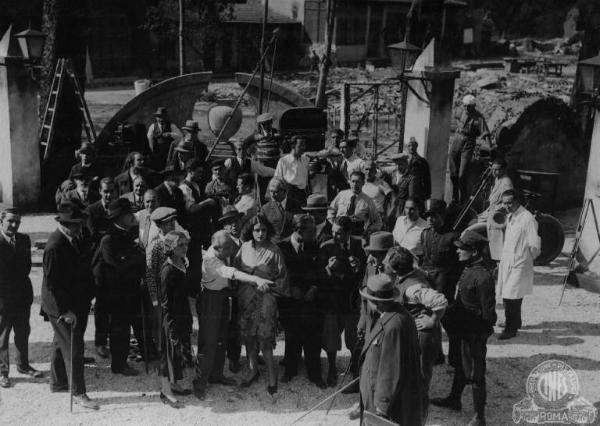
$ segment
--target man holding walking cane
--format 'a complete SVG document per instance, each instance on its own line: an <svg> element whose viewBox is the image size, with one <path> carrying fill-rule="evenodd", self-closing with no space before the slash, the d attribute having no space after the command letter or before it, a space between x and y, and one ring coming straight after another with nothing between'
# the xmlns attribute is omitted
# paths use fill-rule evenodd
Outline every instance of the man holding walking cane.
<svg viewBox="0 0 600 426"><path fill-rule="evenodd" d="M82 225L87 217L75 204L64 203L59 206L56 219L59 223L58 229L50 235L43 256L42 311L48 318L54 331L54 349L51 360L51 368L50 387L52 392L64 392L69 390L69 378L71 385L72 402L85 408L97 410L100 406L87 396L84 374L84 333L87 323L91 300L94 296L93 281L89 264L84 262L80 254L82 242ZM69 377L67 373L67 364L69 368Z"/></svg>

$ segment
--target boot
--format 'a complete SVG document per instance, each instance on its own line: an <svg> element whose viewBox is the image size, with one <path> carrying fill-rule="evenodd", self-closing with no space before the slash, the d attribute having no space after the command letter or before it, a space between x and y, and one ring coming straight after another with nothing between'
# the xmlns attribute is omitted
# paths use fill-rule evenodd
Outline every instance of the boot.
<svg viewBox="0 0 600 426"><path fill-rule="evenodd" d="M486 395L486 391L485 387L473 385L472 387L473 397L473 405L476 414L468 425L475 426L485 426L485 413Z"/></svg>
<svg viewBox="0 0 600 426"><path fill-rule="evenodd" d="M430 402L434 405L451 409L455 411L461 411L462 408L461 399L462 392L464 388L464 385L455 373L453 379L452 386L451 390L450 395L444 398L431 398Z"/></svg>
<svg viewBox="0 0 600 426"><path fill-rule="evenodd" d="M206 383L205 383L199 379L194 379L193 382L193 393L196 398L200 400L204 400L206 396Z"/></svg>

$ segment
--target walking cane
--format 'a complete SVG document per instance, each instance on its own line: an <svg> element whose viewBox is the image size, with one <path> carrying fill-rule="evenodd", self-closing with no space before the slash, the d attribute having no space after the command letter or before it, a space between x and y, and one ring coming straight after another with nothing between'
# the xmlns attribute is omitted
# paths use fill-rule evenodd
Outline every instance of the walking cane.
<svg viewBox="0 0 600 426"><path fill-rule="evenodd" d="M74 412L73 411L73 358L74 348L73 350L74 344L74 330L75 326L72 321L70 324L70 357L69 374L70 408L70 413Z"/></svg>
<svg viewBox="0 0 600 426"><path fill-rule="evenodd" d="M294 424L298 422L312 412L318 408L330 399L337 396L340 393L355 383L359 380L359 377L357 377L344 386L339 389L334 393L321 401L291 423L292 424Z"/></svg>
<svg viewBox="0 0 600 426"><path fill-rule="evenodd" d="M362 339L358 339L354 346L353 350L352 351L350 360L343 374L339 385L338 386L338 390L339 390L345 380L350 369L352 365L353 360L356 355L357 348L361 346L360 344ZM333 406L337 397L337 392L336 394L332 399L330 404L326 412L326 416L329 413Z"/></svg>

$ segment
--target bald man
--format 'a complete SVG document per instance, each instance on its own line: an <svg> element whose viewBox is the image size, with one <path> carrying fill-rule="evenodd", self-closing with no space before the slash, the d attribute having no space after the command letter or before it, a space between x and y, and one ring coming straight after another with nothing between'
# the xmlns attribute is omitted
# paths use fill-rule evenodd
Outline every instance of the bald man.
<svg viewBox="0 0 600 426"><path fill-rule="evenodd" d="M198 294L196 307L198 314L199 329L198 334L198 359L196 377L193 382L194 394L200 400L205 399L207 383L215 383L230 386L236 386L235 380L224 376L223 371L228 334L229 319L232 309L233 297L230 281L234 280L253 283L259 286L274 285L272 281L248 274L230 266L230 260L237 252L238 248L228 231L221 230L213 234L210 248L205 252L202 262L202 291Z"/></svg>

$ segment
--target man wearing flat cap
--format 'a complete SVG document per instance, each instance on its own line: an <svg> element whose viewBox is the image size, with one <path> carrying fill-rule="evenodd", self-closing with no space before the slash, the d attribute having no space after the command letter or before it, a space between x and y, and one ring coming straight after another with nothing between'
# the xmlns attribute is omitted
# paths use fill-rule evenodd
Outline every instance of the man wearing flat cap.
<svg viewBox="0 0 600 426"><path fill-rule="evenodd" d="M152 154L153 166L155 170L163 170L165 167L169 151L173 142L178 143L182 136L180 131L177 126L170 122L166 108L161 106L157 108L156 112L153 114L155 118L155 122L150 125L148 129L147 136L149 147Z"/></svg>
<svg viewBox="0 0 600 426"><path fill-rule="evenodd" d="M491 142L490 132L484 117L476 108L476 100L473 95L467 94L462 101L464 109L455 134L451 143L449 158L449 166L453 190L453 201L463 204L467 201L469 195L467 192L467 184L469 173L469 168L478 138L485 138L491 146Z"/></svg>
<svg viewBox="0 0 600 426"><path fill-rule="evenodd" d="M71 203L64 203L59 206L56 219L59 224L57 229L50 236L44 250L43 261L43 278L41 296L42 312L49 320L54 332L54 346L50 363L50 391L55 392L64 392L69 390L69 366L72 365L72 392L75 403L89 409L98 409L98 405L87 396L84 373L84 337L91 301L94 296L94 288L89 261L81 255L83 243L82 232L86 217L79 207Z"/></svg>
<svg viewBox="0 0 600 426"><path fill-rule="evenodd" d="M127 361L129 347L130 327L134 327L135 335L140 338L139 319L141 304L140 282L145 269L145 260L143 252L135 242L132 232L137 223L128 200L120 198L110 203L108 217L112 224L107 233L102 239L92 262L97 284L107 303L110 323L109 327L111 362L111 369L114 374L121 374L127 376L137 375L138 371L128 366Z"/></svg>
<svg viewBox="0 0 600 426"><path fill-rule="evenodd" d="M473 399L475 415L468 425L473 426L482 426L486 424L485 419L486 389L485 381L487 340L493 332L493 327L497 318L495 307L495 285L492 271L486 265L489 260L485 258L487 239L474 231L466 230L460 239L454 242L457 249L459 259L465 266L458 283L458 290L456 300L449 307L442 321L449 332L458 337L460 343L459 350L454 355L458 358L452 361L455 368L452 386L449 396L442 398L435 398L431 400L432 404L458 411L461 409L461 395L467 383L472 383Z"/></svg>
<svg viewBox="0 0 600 426"><path fill-rule="evenodd" d="M373 315L369 317L365 342L360 357L362 364L360 378L361 409L363 410L363 418L377 416L397 424L406 425L423 425L422 400L422 382L419 355L419 343L415 322L408 311L396 300L398 293L388 275L381 274L370 277L365 288L361 292L361 296L366 300Z"/></svg>

